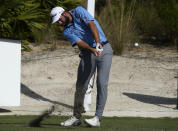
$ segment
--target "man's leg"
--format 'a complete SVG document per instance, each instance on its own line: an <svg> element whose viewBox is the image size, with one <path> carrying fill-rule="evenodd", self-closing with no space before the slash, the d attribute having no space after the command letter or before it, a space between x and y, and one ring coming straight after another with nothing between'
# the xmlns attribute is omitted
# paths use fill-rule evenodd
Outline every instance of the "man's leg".
<svg viewBox="0 0 178 131"><path fill-rule="evenodd" d="M103 51L101 56L97 59L97 95L96 110L95 117L94 117L90 119L85 119L85 123L90 126L95 127L100 127L100 121L102 116L106 101L107 97L107 92L108 84L110 69L112 61L112 56L113 52L111 47L110 44L108 44L104 46L104 51Z"/></svg>
<svg viewBox="0 0 178 131"><path fill-rule="evenodd" d="M81 117L81 113L84 113L84 97L88 87L89 82L94 73L96 69L95 56L91 53L86 53L82 54L80 63L78 69L78 73L76 85L76 89L74 101L74 110L73 114L76 118L80 118Z"/></svg>
<svg viewBox="0 0 178 131"><path fill-rule="evenodd" d="M103 53L101 57L98 61L97 66L97 94L96 111L95 116L96 116L101 120L102 115L103 113L107 98L108 90L108 84L109 76L112 60L112 56L113 52L111 47L110 44L104 46L104 50Z"/></svg>
<svg viewBox="0 0 178 131"><path fill-rule="evenodd" d="M96 70L95 57L93 54L89 53L83 53L85 54L81 56L81 60L78 69L78 73L76 85L76 89L74 101L74 105L73 116L67 120L61 123L61 126L67 126L80 125L81 123L81 113L85 112L84 111L84 107L83 106L85 93L88 87L89 82L95 71Z"/></svg>

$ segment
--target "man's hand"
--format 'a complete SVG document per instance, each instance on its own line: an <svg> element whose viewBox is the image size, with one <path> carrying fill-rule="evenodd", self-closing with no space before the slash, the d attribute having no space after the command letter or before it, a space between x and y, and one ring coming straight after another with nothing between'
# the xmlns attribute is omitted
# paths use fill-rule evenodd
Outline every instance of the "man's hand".
<svg viewBox="0 0 178 131"><path fill-rule="evenodd" d="M89 46L88 44L81 40L80 40L76 42L78 46L82 47L82 48L90 51L96 56L100 56L101 54L101 52L96 49Z"/></svg>
<svg viewBox="0 0 178 131"><path fill-rule="evenodd" d="M99 43L97 43L96 46L96 50L100 52L104 51L103 50L103 48L101 44Z"/></svg>
<svg viewBox="0 0 178 131"><path fill-rule="evenodd" d="M96 56L101 56L101 52L94 48L91 48L91 52Z"/></svg>

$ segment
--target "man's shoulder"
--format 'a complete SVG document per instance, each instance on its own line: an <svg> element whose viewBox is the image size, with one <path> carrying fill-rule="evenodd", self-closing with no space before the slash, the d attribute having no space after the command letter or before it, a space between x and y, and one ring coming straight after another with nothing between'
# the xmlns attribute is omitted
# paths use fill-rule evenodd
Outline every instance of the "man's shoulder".
<svg viewBox="0 0 178 131"><path fill-rule="evenodd" d="M72 17L79 18L80 18L81 14L85 13L86 9L85 9L81 6L77 6L77 7L71 10L70 9L70 13L74 16Z"/></svg>
<svg viewBox="0 0 178 131"><path fill-rule="evenodd" d="M81 6L78 6L74 9L77 10L83 10L85 9Z"/></svg>
<svg viewBox="0 0 178 131"><path fill-rule="evenodd" d="M72 10L76 12L74 13L86 11L86 9L81 6L78 6Z"/></svg>

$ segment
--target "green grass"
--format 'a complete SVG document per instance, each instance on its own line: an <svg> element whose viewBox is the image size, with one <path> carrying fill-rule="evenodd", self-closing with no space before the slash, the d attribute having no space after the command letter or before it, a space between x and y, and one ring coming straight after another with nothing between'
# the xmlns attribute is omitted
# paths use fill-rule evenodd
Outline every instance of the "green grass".
<svg viewBox="0 0 178 131"><path fill-rule="evenodd" d="M145 118L125 117L103 117L100 128L91 128L87 127L84 123L78 127L61 127L60 128L59 123L67 119L69 117L59 116L52 116L43 120L41 124L41 127L36 128L28 127L27 124L30 120L34 119L37 116L0 116L0 131L71 131L92 131L141 131L178 131L178 118L160 118L156 119L150 118Z"/></svg>

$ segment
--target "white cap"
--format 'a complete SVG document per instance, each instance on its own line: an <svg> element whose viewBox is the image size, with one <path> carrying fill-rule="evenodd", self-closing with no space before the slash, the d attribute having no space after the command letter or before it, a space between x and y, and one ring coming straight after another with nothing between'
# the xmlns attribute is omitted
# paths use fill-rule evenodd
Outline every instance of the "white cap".
<svg viewBox="0 0 178 131"><path fill-rule="evenodd" d="M52 24L56 22L60 19L61 14L65 11L62 7L56 7L52 9L50 15L52 18Z"/></svg>

